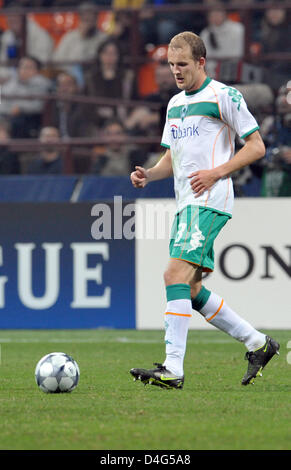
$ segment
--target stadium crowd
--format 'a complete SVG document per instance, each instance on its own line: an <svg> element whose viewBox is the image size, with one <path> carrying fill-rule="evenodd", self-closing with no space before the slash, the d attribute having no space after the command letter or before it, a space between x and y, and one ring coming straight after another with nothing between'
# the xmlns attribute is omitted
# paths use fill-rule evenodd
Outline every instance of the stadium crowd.
<svg viewBox="0 0 291 470"><path fill-rule="evenodd" d="M209 76L235 87L242 92L251 111L258 120L267 151L265 160L233 176L237 195L291 196L291 83L290 74L291 50L290 1L285 2L286 6L263 9L264 0L244 0L244 6L251 5L251 10L235 8L237 1L192 0L191 5L203 7L201 11L187 9L190 3L183 0L98 0L91 3L68 0L19 0L0 0L0 77L1 93L0 116L0 174L59 174L65 172L61 147L55 144L75 138L91 140L94 144L72 146L73 172L103 175L128 175L136 164L147 165L160 156L159 137L162 131L167 103L170 97L178 91L167 63L167 44L173 35L183 30L191 30L201 36L207 48L207 71ZM39 152L14 152L8 144L15 139L35 139L49 145ZM133 139L143 137L144 143L137 145ZM161 6L171 7L168 11L154 8ZM180 7L179 15L172 7ZM238 138L237 147L244 144Z"/></svg>

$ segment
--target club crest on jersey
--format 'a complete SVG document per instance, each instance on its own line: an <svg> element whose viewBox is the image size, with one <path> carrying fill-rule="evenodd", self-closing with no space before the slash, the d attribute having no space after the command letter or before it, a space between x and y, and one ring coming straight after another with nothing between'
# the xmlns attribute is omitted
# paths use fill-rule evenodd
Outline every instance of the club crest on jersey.
<svg viewBox="0 0 291 470"><path fill-rule="evenodd" d="M184 105L181 110L181 114L180 116L183 123L184 119L186 116L188 108L188 105Z"/></svg>
<svg viewBox="0 0 291 470"><path fill-rule="evenodd" d="M199 127L194 124L190 126L181 128L181 127L174 124L172 124L171 127L171 132L173 139L182 139L188 137L200 136L199 135L198 128Z"/></svg>

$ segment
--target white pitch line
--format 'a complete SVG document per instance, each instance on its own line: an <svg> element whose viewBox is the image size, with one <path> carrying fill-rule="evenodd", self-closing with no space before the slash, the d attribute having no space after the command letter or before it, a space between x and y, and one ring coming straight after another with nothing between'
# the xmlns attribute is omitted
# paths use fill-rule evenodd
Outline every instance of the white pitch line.
<svg viewBox="0 0 291 470"><path fill-rule="evenodd" d="M0 338L0 344L11 343L21 344L38 343L69 343L80 344L85 343L89 344L108 343L122 343L139 344L143 343L146 344L161 344L164 340L159 340L141 339L137 340L123 337L122 338L98 340L90 339L79 338L73 339L49 339L45 338L41 339L28 339L24 338L20 339L10 338ZM230 339L220 340L221 339L211 340L207 339L203 340L199 339L194 341L188 341L187 344L205 344L209 343L214 344L228 344L234 342Z"/></svg>

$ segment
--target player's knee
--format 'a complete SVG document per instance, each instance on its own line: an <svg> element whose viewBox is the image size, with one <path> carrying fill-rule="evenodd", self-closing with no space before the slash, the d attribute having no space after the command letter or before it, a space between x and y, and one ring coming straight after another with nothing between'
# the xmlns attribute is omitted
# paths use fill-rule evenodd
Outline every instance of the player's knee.
<svg viewBox="0 0 291 470"><path fill-rule="evenodd" d="M164 282L166 286L167 286L172 284L171 280L172 282L172 274L170 269L167 269L164 273Z"/></svg>
<svg viewBox="0 0 291 470"><path fill-rule="evenodd" d="M182 283L186 284L190 284L193 277L193 266L189 263L183 260L172 259L169 264L164 274L164 281L166 286Z"/></svg>
<svg viewBox="0 0 291 470"><path fill-rule="evenodd" d="M164 273L164 282L166 286L167 286L179 283L185 283L186 281L184 277L179 270L174 269L172 268L168 268Z"/></svg>

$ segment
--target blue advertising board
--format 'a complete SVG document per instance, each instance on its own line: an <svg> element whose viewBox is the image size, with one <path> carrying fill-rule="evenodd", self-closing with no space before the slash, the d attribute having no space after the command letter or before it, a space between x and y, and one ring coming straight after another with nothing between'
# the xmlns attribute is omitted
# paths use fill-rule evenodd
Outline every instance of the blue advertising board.
<svg viewBox="0 0 291 470"><path fill-rule="evenodd" d="M94 219L91 213L94 204L86 202L76 203L61 202L57 203L0 203L1 224L0 229L0 329L64 329L87 328L135 328L135 240L122 237L101 239L93 239L91 229ZM108 207L114 212L113 204L107 203Z"/></svg>

